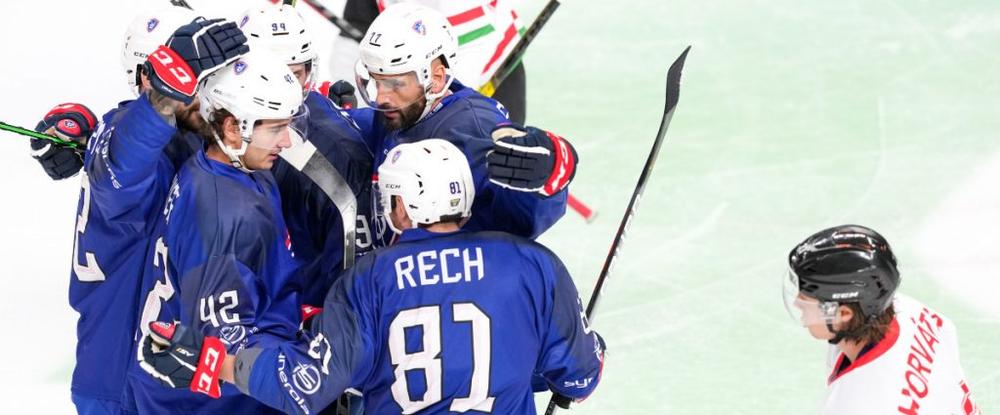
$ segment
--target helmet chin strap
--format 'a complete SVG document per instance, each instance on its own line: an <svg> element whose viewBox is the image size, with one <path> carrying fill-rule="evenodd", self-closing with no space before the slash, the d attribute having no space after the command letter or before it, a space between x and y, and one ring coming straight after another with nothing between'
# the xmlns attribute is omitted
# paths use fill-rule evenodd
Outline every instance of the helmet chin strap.
<svg viewBox="0 0 1000 415"><path fill-rule="evenodd" d="M424 119L432 110L435 105L433 105L436 100L446 95L449 91L450 86L454 78L450 73L450 70L446 70L446 81L441 91L437 93L429 92L432 85L428 87L425 93L426 104L421 115L417 120L417 122Z"/></svg>
<svg viewBox="0 0 1000 415"><path fill-rule="evenodd" d="M245 154L250 141L245 138L241 138L241 147L238 149L232 149L222 141L218 134L213 132L214 138L219 147L230 160L232 166L246 173L252 173L253 171L245 166L241 158Z"/></svg>

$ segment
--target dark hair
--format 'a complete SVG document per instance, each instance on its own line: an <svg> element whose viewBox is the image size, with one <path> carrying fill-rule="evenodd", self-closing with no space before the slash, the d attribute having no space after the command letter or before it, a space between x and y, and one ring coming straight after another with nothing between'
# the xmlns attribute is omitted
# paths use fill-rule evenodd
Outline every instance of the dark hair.
<svg viewBox="0 0 1000 415"><path fill-rule="evenodd" d="M853 313L853 316L840 331L843 335L843 339L863 344L876 343L882 340L885 336L895 316L894 306L890 303L884 311L873 318L869 319L863 314L861 305L857 303L846 303L841 305L849 307Z"/></svg>

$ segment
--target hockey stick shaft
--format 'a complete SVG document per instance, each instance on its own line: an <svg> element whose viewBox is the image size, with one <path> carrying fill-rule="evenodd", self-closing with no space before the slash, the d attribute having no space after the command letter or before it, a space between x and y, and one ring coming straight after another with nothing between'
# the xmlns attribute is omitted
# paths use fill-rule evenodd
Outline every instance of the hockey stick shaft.
<svg viewBox="0 0 1000 415"><path fill-rule="evenodd" d="M491 96L495 93L496 89L512 72L514 68L518 65L525 54L529 46L560 5L559 0L550 0L544 7L535 20L529 27L489 80L479 88L480 93L487 96Z"/></svg>
<svg viewBox="0 0 1000 415"><path fill-rule="evenodd" d="M315 0L301 0L306 4L323 17L336 26L340 30L342 35L355 41L359 42L363 39L364 35L361 31L346 20L336 14L331 10L327 8ZM274 3L278 3L280 0L270 0Z"/></svg>
<svg viewBox="0 0 1000 415"><path fill-rule="evenodd" d="M589 323L593 324L594 314L601 298L606 283L622 247L623 242L632 220L637 212L638 206L661 147L679 98L679 91L682 71L690 46L688 46L674 62L668 70L666 86L666 101L664 112L658 132L641 174L634 189L632 196L623 216L609 252L597 281L586 310L586 315ZM546 411L546 415L554 414L556 408L556 397L554 393Z"/></svg>
<svg viewBox="0 0 1000 415"><path fill-rule="evenodd" d="M56 136L36 132L32 130L5 123L0 120L0 130L7 131L30 137L30 138L46 140L58 145L71 148L78 148L80 143L64 140Z"/></svg>

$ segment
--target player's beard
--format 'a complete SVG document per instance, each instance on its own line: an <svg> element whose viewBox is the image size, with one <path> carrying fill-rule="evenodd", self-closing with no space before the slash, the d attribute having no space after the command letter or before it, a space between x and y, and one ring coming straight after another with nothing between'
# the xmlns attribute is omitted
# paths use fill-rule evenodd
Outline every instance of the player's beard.
<svg viewBox="0 0 1000 415"><path fill-rule="evenodd" d="M199 112L200 104L197 100L193 105L183 107L177 110L175 115L178 129L183 132L193 132L207 139L211 140L214 136L214 132L211 125L203 119Z"/></svg>
<svg viewBox="0 0 1000 415"><path fill-rule="evenodd" d="M425 108L427 102L426 97L420 97L418 100L401 109L396 111L399 115L396 119L390 119L386 116L381 117L384 128L385 127L389 130L401 130L409 128L418 122Z"/></svg>

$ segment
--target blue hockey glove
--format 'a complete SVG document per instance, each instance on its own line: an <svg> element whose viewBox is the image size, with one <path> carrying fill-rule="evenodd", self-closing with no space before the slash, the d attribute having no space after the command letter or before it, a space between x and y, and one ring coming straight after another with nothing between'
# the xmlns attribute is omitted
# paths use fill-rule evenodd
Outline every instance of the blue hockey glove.
<svg viewBox="0 0 1000 415"><path fill-rule="evenodd" d="M80 144L77 148L71 148L40 139L31 139L32 157L39 161L44 171L54 180L65 179L76 175L83 166L83 158L88 138L93 132L97 124L97 118L85 105L74 103L67 103L58 105L51 109L35 127L34 131L54 135L65 140Z"/></svg>
<svg viewBox="0 0 1000 415"><path fill-rule="evenodd" d="M527 192L537 192L546 197L552 196L565 188L573 179L578 158L576 151L565 139L550 132L532 127L522 127L510 125L496 127L492 133L494 147L487 157L489 176L491 182L505 188Z"/></svg>
<svg viewBox="0 0 1000 415"><path fill-rule="evenodd" d="M219 19L207 20L198 17L193 22L178 28L164 46L160 47L150 54L144 66L144 70L153 88L161 94L189 105L193 100L198 83L210 74L248 52L249 48L246 44L246 38L235 23Z"/></svg>
<svg viewBox="0 0 1000 415"><path fill-rule="evenodd" d="M193 391L206 394L217 399L221 394L219 378L224 360L227 354L224 344L217 337L206 337L198 331L174 323L150 322L149 333L142 338L142 348L139 357L140 367L164 385L174 388L189 388Z"/></svg>

